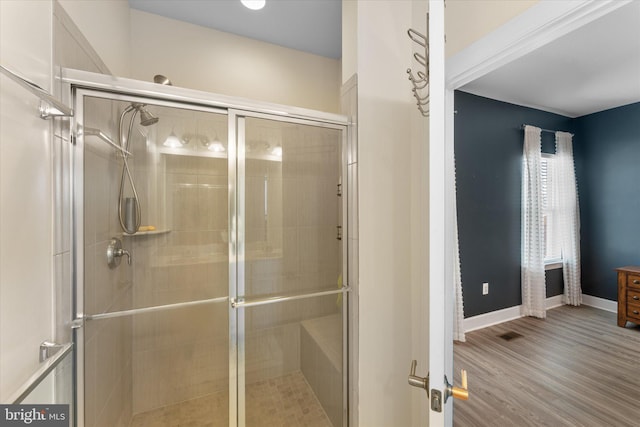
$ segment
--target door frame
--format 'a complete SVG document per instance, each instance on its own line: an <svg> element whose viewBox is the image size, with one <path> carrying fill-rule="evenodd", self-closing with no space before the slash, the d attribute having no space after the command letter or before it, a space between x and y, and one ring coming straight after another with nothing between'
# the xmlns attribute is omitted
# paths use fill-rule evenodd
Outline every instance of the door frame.
<svg viewBox="0 0 640 427"><path fill-rule="evenodd" d="M439 223L445 225L444 243L430 247L444 249L445 257L444 264L448 272L452 272L452 261L445 258L453 253L454 244L453 221L452 217L453 207L455 171L454 166L454 91L475 80L631 2L632 0L571 1L541 1L447 60L443 96L434 98L433 90L430 106L431 128L436 127L436 133L430 134L430 147L436 143L435 137L444 137L444 155L446 166L442 170L430 172L430 180L439 179L444 181L446 196L440 198L445 204L446 219ZM431 341L434 334L444 338L443 351L436 351L443 354L443 367L436 371L430 362L431 373L438 375L442 369L452 383L453 373L453 282L452 273L446 276L442 286L430 276L430 310L434 310L434 300L445 308L446 316L435 318L443 320L442 327L433 323L434 317L430 315L430 358L434 357L434 346L438 343ZM444 416L434 416L434 411L430 411L430 426L453 425L452 404L450 399L445 406ZM444 14L440 16L437 6L439 2L432 2L430 13L439 15L435 19L444 19ZM434 51L432 46L431 53L437 53L436 61L431 58L433 82L433 69L438 58L444 58L444 52ZM430 40L439 40L440 33L430 34ZM432 381L438 380L438 389L445 385L432 375ZM430 29L437 25L437 21L431 24ZM442 132L438 133L438 126L442 126ZM473 399L473 388L469 394ZM431 197L431 203L438 202ZM432 249L430 262L434 257ZM438 293L445 295L439 298Z"/></svg>

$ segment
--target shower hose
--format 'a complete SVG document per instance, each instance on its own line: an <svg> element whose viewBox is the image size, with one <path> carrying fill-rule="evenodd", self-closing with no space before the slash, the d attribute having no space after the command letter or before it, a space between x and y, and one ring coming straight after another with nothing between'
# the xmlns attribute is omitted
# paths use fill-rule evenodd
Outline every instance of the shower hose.
<svg viewBox="0 0 640 427"><path fill-rule="evenodd" d="M133 105L129 105L120 115L118 132L120 139L120 145L124 151L122 153L123 163L119 190L118 203L118 216L120 224L124 232L128 234L133 234L137 232L141 224L141 211L139 199L134 180L129 167L128 160L128 154L132 129L136 116L140 110ZM135 204L135 224L127 224L124 219L123 207L125 182L128 178L133 195L133 199ZM125 115L131 111L134 111L129 120L127 134L125 139L122 132Z"/></svg>

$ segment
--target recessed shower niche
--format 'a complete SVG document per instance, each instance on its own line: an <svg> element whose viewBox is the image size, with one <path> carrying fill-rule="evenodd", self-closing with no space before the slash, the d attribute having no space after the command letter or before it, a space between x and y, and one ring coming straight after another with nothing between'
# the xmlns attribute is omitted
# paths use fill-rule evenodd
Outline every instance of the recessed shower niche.
<svg viewBox="0 0 640 427"><path fill-rule="evenodd" d="M76 260L76 316L85 322L77 331L80 426L172 426L186 424L209 426L264 426L283 425L346 426L347 331L346 242L342 237L346 207L345 163L346 123L290 117L192 102L143 98L138 95L79 89L75 93L77 134L74 155L74 201ZM109 243L115 237L132 259L130 266L124 253L118 266L109 266L106 254Z"/></svg>

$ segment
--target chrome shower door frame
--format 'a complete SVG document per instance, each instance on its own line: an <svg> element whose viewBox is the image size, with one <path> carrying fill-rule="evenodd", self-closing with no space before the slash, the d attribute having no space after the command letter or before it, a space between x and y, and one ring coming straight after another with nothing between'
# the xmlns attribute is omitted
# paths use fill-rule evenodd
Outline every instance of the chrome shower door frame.
<svg viewBox="0 0 640 427"><path fill-rule="evenodd" d="M150 103L155 105L226 114L228 121L228 205L229 295L223 299L228 302L229 324L229 427L245 427L244 370L244 306L255 305L238 299L244 294L245 235L244 231L245 163L245 118L256 118L336 129L342 132L341 166L343 195L342 202L342 266L343 288L321 294L342 294L343 344L343 426L349 426L349 401L355 389L349 386L350 371L349 354L353 324L350 318L351 294L352 289L348 281L349 262L358 262L348 258L348 205L350 186L348 180L347 157L350 141L349 123L346 117L334 114L232 97L69 69L62 69L62 79L73 100L75 115L70 121L73 149L71 179L72 187L72 207L73 311L76 399L76 422L78 427L84 427L84 375L84 324L90 318L100 319L84 313L84 196L84 137L80 129L84 122L83 99L88 96L120 101ZM259 302L265 304L292 299L316 297L319 293L304 295L284 295L277 301ZM124 311L116 314L125 316L147 311L174 307L151 307Z"/></svg>
<svg viewBox="0 0 640 427"><path fill-rule="evenodd" d="M185 102L143 97L135 94L121 91L106 91L101 88L96 89L86 85L78 86L70 84L69 88L73 102L75 114L71 121L72 149L71 182L72 188L71 192L72 238L72 256L73 318L71 324L74 331L73 338L74 346L76 427L85 427L85 396L84 369L85 365L84 326L87 321L99 321L103 319L114 318L197 305L223 302L228 303L229 296L204 300L198 300L159 306L155 306L91 315L85 312L84 273L84 202L85 187L84 164L84 133L82 129L84 122L84 97L100 98L111 101L136 102L141 103L145 101L151 102L155 105L164 107L186 109L202 112L227 115L227 109L212 106L192 105ZM235 385L230 379L230 392L235 393ZM230 287L235 284L230 279Z"/></svg>

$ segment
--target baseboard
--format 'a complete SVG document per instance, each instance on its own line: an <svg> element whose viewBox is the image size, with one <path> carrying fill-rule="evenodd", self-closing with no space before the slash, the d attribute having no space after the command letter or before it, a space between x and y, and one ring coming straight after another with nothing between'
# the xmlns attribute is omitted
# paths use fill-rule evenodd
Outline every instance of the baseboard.
<svg viewBox="0 0 640 427"><path fill-rule="evenodd" d="M563 305L563 295L561 294L546 299L546 310L558 307L562 305Z"/></svg>
<svg viewBox="0 0 640 427"><path fill-rule="evenodd" d="M606 299L598 297L582 294L582 304L600 309L611 312L617 313L617 301L613 301Z"/></svg>
<svg viewBox="0 0 640 427"><path fill-rule="evenodd" d="M513 320L523 317L522 312L522 305L519 305L471 317L464 319L464 328L465 332L469 332ZM617 302L601 298L583 294L582 299L582 304L585 305L611 312L617 312ZM547 298L545 304L547 309L551 309L563 305L563 294Z"/></svg>
<svg viewBox="0 0 640 427"><path fill-rule="evenodd" d="M464 328L465 332L469 332L512 320L522 317L521 310L521 305L512 307L478 315L467 318L464 319Z"/></svg>
<svg viewBox="0 0 640 427"><path fill-rule="evenodd" d="M464 326L465 332L468 332L484 328L523 317L522 312L522 305L520 305L511 307L471 317L464 319ZM547 298L545 304L547 309L555 308L562 305L563 294Z"/></svg>

